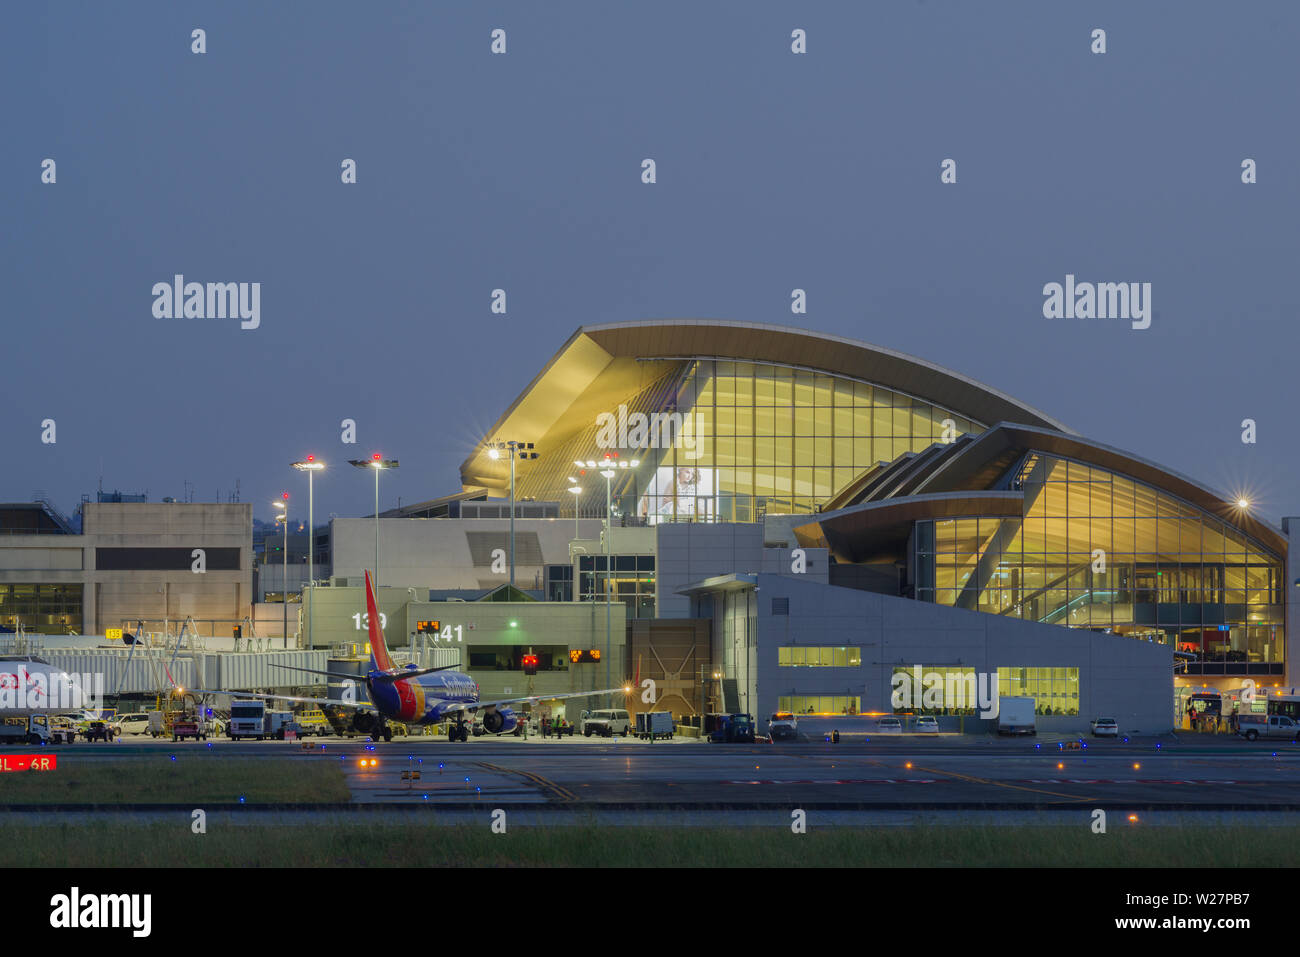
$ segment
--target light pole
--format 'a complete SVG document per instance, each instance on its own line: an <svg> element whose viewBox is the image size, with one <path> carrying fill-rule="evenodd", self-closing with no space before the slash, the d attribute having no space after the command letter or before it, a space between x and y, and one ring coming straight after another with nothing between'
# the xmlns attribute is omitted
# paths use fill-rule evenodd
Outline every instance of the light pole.
<svg viewBox="0 0 1300 957"><path fill-rule="evenodd" d="M611 554L612 504L611 481L619 469L636 468L640 460L622 461L615 462L615 457L607 452L600 462L592 461L583 462L575 460L575 464L581 467L595 469L599 464L602 468L600 475L606 479L606 524L605 531L606 599L607 637L605 655L607 675L606 684L611 680L611 667L610 658L612 643L611 597L610 588L612 579Z"/></svg>
<svg viewBox="0 0 1300 957"><path fill-rule="evenodd" d="M510 525L509 540L510 584L514 587L515 581L515 459L534 460L538 458L538 453L534 451L534 444L512 440L503 442L497 441L488 445L488 455L493 460L499 460L503 452L508 452L510 460Z"/></svg>
<svg viewBox="0 0 1300 957"><path fill-rule="evenodd" d="M282 523L284 527L283 551L282 590L283 614L282 633L285 649L288 650L287 635L287 534L288 529L287 510L287 502L289 495L286 491L282 496L282 501L272 502L273 506L281 510L276 517L276 521Z"/></svg>
<svg viewBox="0 0 1300 957"><path fill-rule="evenodd" d="M571 484L567 490L574 495L574 505L575 533L574 540L575 542L580 538L578 507L578 496L584 491L582 487L576 484ZM572 477L568 477L571 483L576 483L576 479Z"/></svg>
<svg viewBox="0 0 1300 957"><path fill-rule="evenodd" d="M384 460L380 454L375 452L370 460L348 460L353 467L373 469L375 480L375 543L374 584L377 591L378 585L379 555L379 474L382 470L399 468L398 460Z"/></svg>
<svg viewBox="0 0 1300 957"><path fill-rule="evenodd" d="M307 455L304 461L291 463L296 470L307 472L309 480L308 560L309 570L307 585L309 588L314 580L314 473L325 468L324 463L317 461L314 455ZM307 648L312 648L312 621L314 614L314 600L308 606ZM304 588L304 600L307 592Z"/></svg>

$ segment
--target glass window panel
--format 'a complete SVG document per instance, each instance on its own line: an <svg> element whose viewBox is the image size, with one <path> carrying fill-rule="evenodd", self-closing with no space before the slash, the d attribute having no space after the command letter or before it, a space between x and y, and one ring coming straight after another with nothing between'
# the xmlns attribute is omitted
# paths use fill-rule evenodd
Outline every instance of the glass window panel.
<svg viewBox="0 0 1300 957"><path fill-rule="evenodd" d="M1157 497L1153 488L1135 482L1134 514L1139 517L1154 517L1157 513L1156 501Z"/></svg>
<svg viewBox="0 0 1300 957"><path fill-rule="evenodd" d="M1116 516L1134 516L1134 482L1118 476L1113 476L1111 486L1112 509Z"/></svg>
<svg viewBox="0 0 1300 957"><path fill-rule="evenodd" d="M865 383L859 382L853 382L854 402L855 406L865 406L869 407L874 404L873 391L873 387Z"/></svg>
<svg viewBox="0 0 1300 957"><path fill-rule="evenodd" d="M794 385L794 401L797 406L810 406L814 405L813 373L794 369L793 375Z"/></svg>
<svg viewBox="0 0 1300 957"><path fill-rule="evenodd" d="M864 469L875 464L872 457L871 441L867 438L854 438L853 443L853 462L855 467L859 469Z"/></svg>
<svg viewBox="0 0 1300 957"><path fill-rule="evenodd" d="M1109 481L1096 481L1091 483L1090 490L1091 501L1089 514L1095 517L1102 516L1109 517L1113 512L1112 497L1112 487ZM1094 471L1094 475L1105 474Z"/></svg>
<svg viewBox="0 0 1300 957"><path fill-rule="evenodd" d="M833 441L833 451L834 459L833 464L837 467L851 468L854 463L852 438L837 436Z"/></svg>
<svg viewBox="0 0 1300 957"><path fill-rule="evenodd" d="M852 407L854 403L854 390L852 381L841 379L836 379L834 385L834 403L837 407L841 406Z"/></svg>
<svg viewBox="0 0 1300 957"><path fill-rule="evenodd" d="M834 418L833 422L834 432L837 437L848 439L852 438L854 426L854 409L850 408L837 407L834 411Z"/></svg>
<svg viewBox="0 0 1300 957"><path fill-rule="evenodd" d="M918 403L912 408L911 434L915 437L925 440L927 445L932 438L932 422L933 410L931 406Z"/></svg>

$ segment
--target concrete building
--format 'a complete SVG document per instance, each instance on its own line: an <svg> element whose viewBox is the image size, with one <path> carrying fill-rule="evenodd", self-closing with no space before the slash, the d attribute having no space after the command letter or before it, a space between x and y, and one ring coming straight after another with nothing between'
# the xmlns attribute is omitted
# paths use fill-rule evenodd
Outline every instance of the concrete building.
<svg viewBox="0 0 1300 957"><path fill-rule="evenodd" d="M171 503L84 503L81 534L74 534L41 504L0 505L0 625L45 634L95 634L143 620L148 630L194 618L202 634L226 634L251 614L251 504L193 504Z"/></svg>

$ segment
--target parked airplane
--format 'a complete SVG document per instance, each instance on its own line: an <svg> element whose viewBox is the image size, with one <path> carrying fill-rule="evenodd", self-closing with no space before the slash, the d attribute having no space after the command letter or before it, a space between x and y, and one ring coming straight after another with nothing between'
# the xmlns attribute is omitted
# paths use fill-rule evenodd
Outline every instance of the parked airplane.
<svg viewBox="0 0 1300 957"><path fill-rule="evenodd" d="M448 740L468 741L469 735L468 718L481 710L484 729L493 735L514 732L519 716L508 706L513 704L624 693L624 688L567 693L523 696L486 701L479 699L479 687L468 674L447 670L458 666L453 665L421 669L412 664L399 669L390 657L383 634L369 571L365 575L370 647L370 669L364 677L348 673L278 665L274 667L326 676L350 682L363 681L379 719L370 730L371 738L391 740L390 720L409 725L449 723ZM358 700L275 695L246 694L239 691L239 696L357 708Z"/></svg>
<svg viewBox="0 0 1300 957"><path fill-rule="evenodd" d="M103 674L70 675L37 655L0 656L0 717L24 717L32 715L100 708L103 696Z"/></svg>

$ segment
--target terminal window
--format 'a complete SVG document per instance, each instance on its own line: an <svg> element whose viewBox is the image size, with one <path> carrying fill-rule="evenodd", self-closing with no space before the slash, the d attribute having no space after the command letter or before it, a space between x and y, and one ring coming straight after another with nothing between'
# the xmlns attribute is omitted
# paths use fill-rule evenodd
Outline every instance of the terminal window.
<svg viewBox="0 0 1300 957"><path fill-rule="evenodd" d="M778 666L783 667L861 667L861 648L844 646L840 647L830 646L783 646L778 649Z"/></svg>
<svg viewBox="0 0 1300 957"><path fill-rule="evenodd" d="M859 696L816 695L778 696L778 710L791 712L797 715L855 715L860 713L861 701Z"/></svg>
<svg viewBox="0 0 1300 957"><path fill-rule="evenodd" d="M1079 669L1072 667L998 667L998 697L1031 697L1035 699L1035 712L1039 715L1078 715L1080 699ZM942 703L936 707L923 705L926 688L912 689L913 706L895 709L896 713L910 713L944 715L975 715L978 702L970 700L965 688L975 688L976 669L968 667L941 665L921 665L921 672L957 676L952 689L954 698L949 701L947 684L939 698ZM893 669L894 676L903 675L907 681L914 681L914 668L898 666ZM958 682L963 683L961 690L957 686Z"/></svg>
<svg viewBox="0 0 1300 957"><path fill-rule="evenodd" d="M0 625L13 629L21 624L26 630L46 634L78 634L83 630L82 585L78 584L0 584Z"/></svg>

